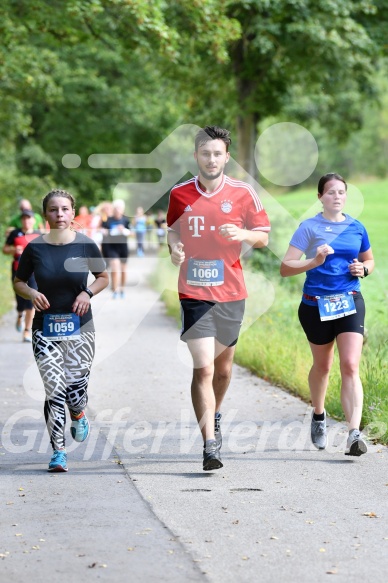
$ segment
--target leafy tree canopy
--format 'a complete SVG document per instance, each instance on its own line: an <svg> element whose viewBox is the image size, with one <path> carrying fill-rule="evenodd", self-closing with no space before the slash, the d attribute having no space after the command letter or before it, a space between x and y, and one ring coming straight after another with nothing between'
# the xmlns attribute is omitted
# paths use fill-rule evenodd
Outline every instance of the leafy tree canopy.
<svg viewBox="0 0 388 583"><path fill-rule="evenodd" d="M384 0L186 0L145 2L140 0L5 0L0 5L0 160L13 160L15 172L48 183L75 188L85 201L92 203L109 196L112 184L125 178L123 171L91 169L86 162L91 153L136 153L152 151L167 133L182 123L216 123L236 129L239 162L254 175L253 153L259 122L270 116L282 114L308 125L320 120L342 139L361 124L362 102L375 97L372 75L382 54L386 51L388 9ZM68 153L77 154L81 160L80 168L69 170L62 165L62 156Z"/></svg>

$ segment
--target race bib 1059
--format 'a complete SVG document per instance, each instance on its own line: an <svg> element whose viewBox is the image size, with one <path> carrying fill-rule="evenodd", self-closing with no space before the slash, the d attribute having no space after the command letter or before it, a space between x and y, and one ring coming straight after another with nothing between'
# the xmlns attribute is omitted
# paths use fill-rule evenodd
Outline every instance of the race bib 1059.
<svg viewBox="0 0 388 583"><path fill-rule="evenodd" d="M58 340L75 339L80 337L80 317L73 313L68 313L64 314L45 314L43 322L43 336L52 340Z"/></svg>

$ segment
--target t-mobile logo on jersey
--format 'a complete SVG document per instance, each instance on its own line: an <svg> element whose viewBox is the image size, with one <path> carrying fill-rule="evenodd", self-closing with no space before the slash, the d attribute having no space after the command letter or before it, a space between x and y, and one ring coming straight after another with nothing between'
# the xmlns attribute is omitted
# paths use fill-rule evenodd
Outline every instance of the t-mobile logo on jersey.
<svg viewBox="0 0 388 583"><path fill-rule="evenodd" d="M189 229L190 231L194 231L193 237L201 237L201 236L198 231L203 231L205 227L204 226L204 216L189 216L188 221L189 225Z"/></svg>

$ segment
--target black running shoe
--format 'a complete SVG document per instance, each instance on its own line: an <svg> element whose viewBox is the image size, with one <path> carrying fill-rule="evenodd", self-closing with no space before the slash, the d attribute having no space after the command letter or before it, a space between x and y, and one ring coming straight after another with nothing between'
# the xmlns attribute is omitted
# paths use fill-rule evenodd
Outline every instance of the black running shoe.
<svg viewBox="0 0 388 583"><path fill-rule="evenodd" d="M217 448L220 450L222 446L222 437L220 424L221 418L222 416L220 412L216 412L215 415L215 431L214 429L215 435L215 439L217 443Z"/></svg>
<svg viewBox="0 0 388 583"><path fill-rule="evenodd" d="M224 467L221 461L220 452L216 441L212 441L207 443L206 448L204 445L203 454L203 471L210 471Z"/></svg>

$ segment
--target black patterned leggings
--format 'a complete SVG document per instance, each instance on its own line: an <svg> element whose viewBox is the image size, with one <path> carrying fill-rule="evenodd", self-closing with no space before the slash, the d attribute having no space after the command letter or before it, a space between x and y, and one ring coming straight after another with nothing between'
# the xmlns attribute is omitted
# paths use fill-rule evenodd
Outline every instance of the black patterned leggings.
<svg viewBox="0 0 388 583"><path fill-rule="evenodd" d="M70 413L76 415L85 409L88 400L87 391L91 367L95 352L95 332L81 332L80 338L69 340L55 341L45 338L40 330L34 330L32 336L33 352L44 386L46 395L45 399L44 412L47 427L53 449L60 449L65 447L65 429L66 419L65 404L68 406Z"/></svg>

